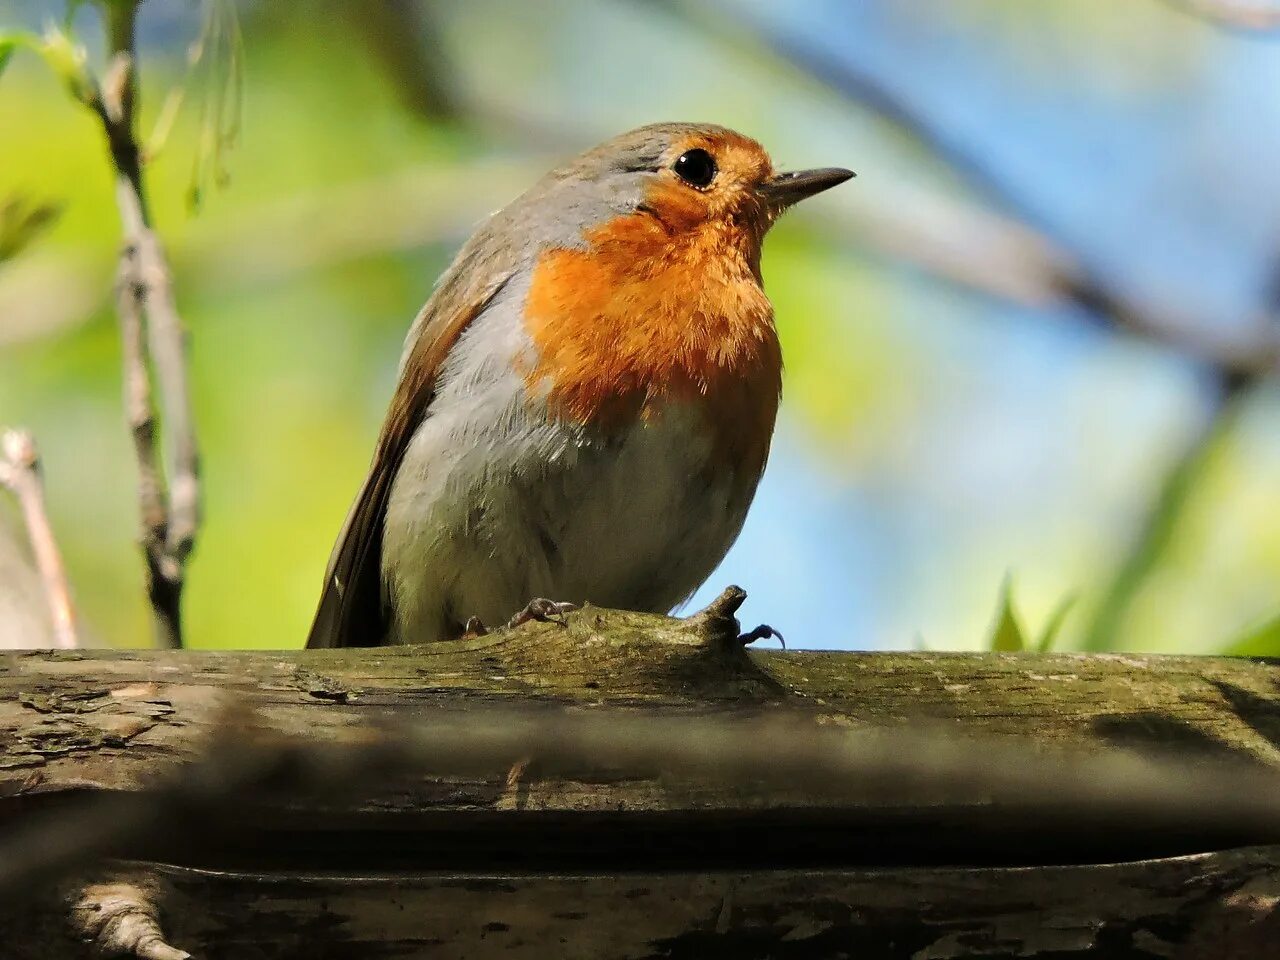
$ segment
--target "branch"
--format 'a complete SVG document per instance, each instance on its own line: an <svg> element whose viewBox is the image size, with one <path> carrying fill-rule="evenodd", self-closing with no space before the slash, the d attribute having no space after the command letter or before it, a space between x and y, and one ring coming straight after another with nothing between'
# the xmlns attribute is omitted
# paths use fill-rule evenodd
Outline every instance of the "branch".
<svg viewBox="0 0 1280 960"><path fill-rule="evenodd" d="M1172 7L1216 25L1235 30L1255 33L1273 31L1280 28L1280 12L1274 0L1166 0Z"/></svg>
<svg viewBox="0 0 1280 960"><path fill-rule="evenodd" d="M45 509L38 454L33 438L27 432L12 430L0 435L0 485L8 489L18 501L43 585L52 620L54 644L59 649L73 649L78 646L74 611L64 567Z"/></svg>
<svg viewBox="0 0 1280 960"><path fill-rule="evenodd" d="M1179 317L1166 315L1126 301L1078 255L1053 238L1033 206L1001 180L978 153L929 119L909 101L870 72L791 33L782 35L736 4L732 11L713 5L723 15L713 20L705 7L669 0L663 6L679 17L719 36L718 24L736 23L787 61L911 136L947 165L1006 218L1004 241L1015 240L1019 230L1032 244L1033 255L1027 260L1032 288L1048 286L1067 301L1102 319L1107 325L1161 343L1212 368L1224 382L1280 374L1280 334L1269 316L1258 317L1255 335L1245 342ZM969 271L958 271L955 251L939 252L936 243L925 244L918 250L900 240L886 244L898 255L944 277L989 277L996 265L979 262ZM981 242L969 249L969 256L980 261L990 248ZM909 237L919 229L906 218L901 233ZM970 244L958 230L953 233L962 251ZM1000 292L999 284L980 283L987 292Z"/></svg>
<svg viewBox="0 0 1280 960"><path fill-rule="evenodd" d="M132 957L138 960L190 960L191 955L168 944L161 929L159 905L160 895L159 884L144 878L132 878L89 884L81 890L71 907L72 926L84 942L93 944L100 957Z"/></svg>
<svg viewBox="0 0 1280 960"><path fill-rule="evenodd" d="M199 843L202 833L239 820L247 810L286 809L299 817L309 800L333 809L395 787L398 778L487 776L518 765L527 779L532 765L538 776L696 782L728 787L752 809L816 809L866 815L927 804L935 819L947 811L995 806L1003 829L1166 829L1176 834L1206 830L1265 839L1280 837L1280 782L1275 772L1250 762L1178 755L1154 756L1106 747L1086 753L1030 743L969 738L938 727L845 729L800 710L761 716L689 716L667 711L596 705L587 710L551 705L506 706L483 702L430 711L431 720L346 726L339 742L285 734L243 702L231 702L204 758L185 766L164 784L133 792L107 792L16 819L0 840L0 902L32 892L104 857L126 857L143 847L150 860L180 863Z"/></svg>
<svg viewBox="0 0 1280 960"><path fill-rule="evenodd" d="M180 607L187 558L193 547L199 522L199 464L187 381L184 328L175 305L172 277L160 241L152 229L141 168L140 147L135 134L136 86L134 39L136 3L125 2L106 5L111 62L100 92L88 103L102 123L116 175L116 193L124 240L119 269L117 300L123 348L124 402L138 464L142 546L157 643L174 649L182 646ZM152 398L152 367L158 380L168 459L168 490L155 443L155 405Z"/></svg>
<svg viewBox="0 0 1280 960"><path fill-rule="evenodd" d="M362 38L406 107L429 122L448 122L459 119L461 108L450 75L449 57L429 10L413 0L383 0L379 3L356 5L340 0L334 7L334 12L345 19L348 29Z"/></svg>
<svg viewBox="0 0 1280 960"><path fill-rule="evenodd" d="M1258 379L1280 375L1280 326L1271 312L1261 312L1254 320L1254 331L1246 338L1216 331L1212 325L1128 302L1077 252L1065 248L1050 232L1032 206L992 171L980 153L933 121L906 98L856 62L802 38L794 31L773 31L755 15L735 8L733 19L790 62L910 135L946 164L1001 213L989 218L993 230L981 231L976 242L919 242L923 217L895 212L871 234L879 245L933 273L1020 301L1046 293L1074 304L1110 328L1161 343L1204 365L1214 377L1219 399L1209 433L1194 440L1162 482L1161 491L1101 605L1086 639L1088 649L1107 649L1127 609L1157 563L1202 465L1208 443L1235 422L1230 412ZM1247 5L1239 0L1170 0L1222 14L1229 9L1240 16ZM689 4L668 0L667 9L689 20L700 19ZM1009 268L1024 281L1003 285L991 280ZM952 226L951 240L961 240L965 231ZM701 20L709 31L713 26L703 10Z"/></svg>

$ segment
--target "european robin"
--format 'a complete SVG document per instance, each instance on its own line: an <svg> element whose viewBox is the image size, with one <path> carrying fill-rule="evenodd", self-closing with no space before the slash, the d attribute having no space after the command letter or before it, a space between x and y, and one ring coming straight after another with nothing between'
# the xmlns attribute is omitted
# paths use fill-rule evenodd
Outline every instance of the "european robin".
<svg viewBox="0 0 1280 960"><path fill-rule="evenodd" d="M367 646L452 638L479 624L539 616L582 602L665 613L689 596L717 565L739 533L767 459L780 397L782 358L771 306L761 286L761 243L770 226L791 204L846 181L853 173L837 167L776 174L766 151L750 137L710 124L662 123L627 132L571 160L486 221L462 248L408 332L396 388L369 471L332 552L308 647Z"/></svg>

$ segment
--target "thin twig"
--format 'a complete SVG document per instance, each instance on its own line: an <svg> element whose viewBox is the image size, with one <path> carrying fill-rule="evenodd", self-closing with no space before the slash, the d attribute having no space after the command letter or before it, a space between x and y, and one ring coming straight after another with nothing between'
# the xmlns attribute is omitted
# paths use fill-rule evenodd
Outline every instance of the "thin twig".
<svg viewBox="0 0 1280 960"><path fill-rule="evenodd" d="M25 431L9 430L0 437L0 485L8 489L18 501L49 606L53 630L54 645L61 649L74 649L78 646L74 610L64 566L45 508L38 452L32 436Z"/></svg>
<svg viewBox="0 0 1280 960"><path fill-rule="evenodd" d="M135 129L137 90L134 34L136 3L107 4L110 64L97 97L89 103L103 126L116 174L116 194L124 240L120 262L117 297L123 347L124 401L138 465L142 547L157 642L162 647L181 648L181 599L187 558L193 548L199 522L199 464L187 381L185 332L175 304L171 274L160 242L151 226ZM155 440L156 406L152 396L152 369L157 378L163 418L168 487Z"/></svg>

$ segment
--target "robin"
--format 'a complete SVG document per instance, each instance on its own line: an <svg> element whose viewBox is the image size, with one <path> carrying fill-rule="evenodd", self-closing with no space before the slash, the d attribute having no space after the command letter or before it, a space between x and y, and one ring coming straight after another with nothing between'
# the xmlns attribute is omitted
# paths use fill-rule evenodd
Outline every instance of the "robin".
<svg viewBox="0 0 1280 960"><path fill-rule="evenodd" d="M777 174L760 143L712 124L661 123L626 132L555 169L482 225L461 250L408 332L396 387L368 474L332 551L308 647L340 647L425 642L456 637L481 625L546 617L583 602L665 613L689 596L719 563L738 534L766 463L781 392L782 354L760 271L762 238L792 204L848 180L853 172L832 168Z"/></svg>

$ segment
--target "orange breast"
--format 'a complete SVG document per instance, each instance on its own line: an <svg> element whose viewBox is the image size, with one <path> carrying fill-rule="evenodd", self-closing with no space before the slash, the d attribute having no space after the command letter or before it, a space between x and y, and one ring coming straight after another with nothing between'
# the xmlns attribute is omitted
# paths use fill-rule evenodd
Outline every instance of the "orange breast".
<svg viewBox="0 0 1280 960"><path fill-rule="evenodd" d="M687 400L705 404L718 456L753 481L765 464L777 410L781 384L781 354L770 305L761 288L748 241L726 233L733 225L718 223L671 235L666 224L643 212L618 218L587 234L588 249L559 249L546 252L536 264L525 310L526 326L537 349L537 361L525 374L532 389L546 391L552 411L573 421L610 431L654 415L666 400Z"/></svg>

